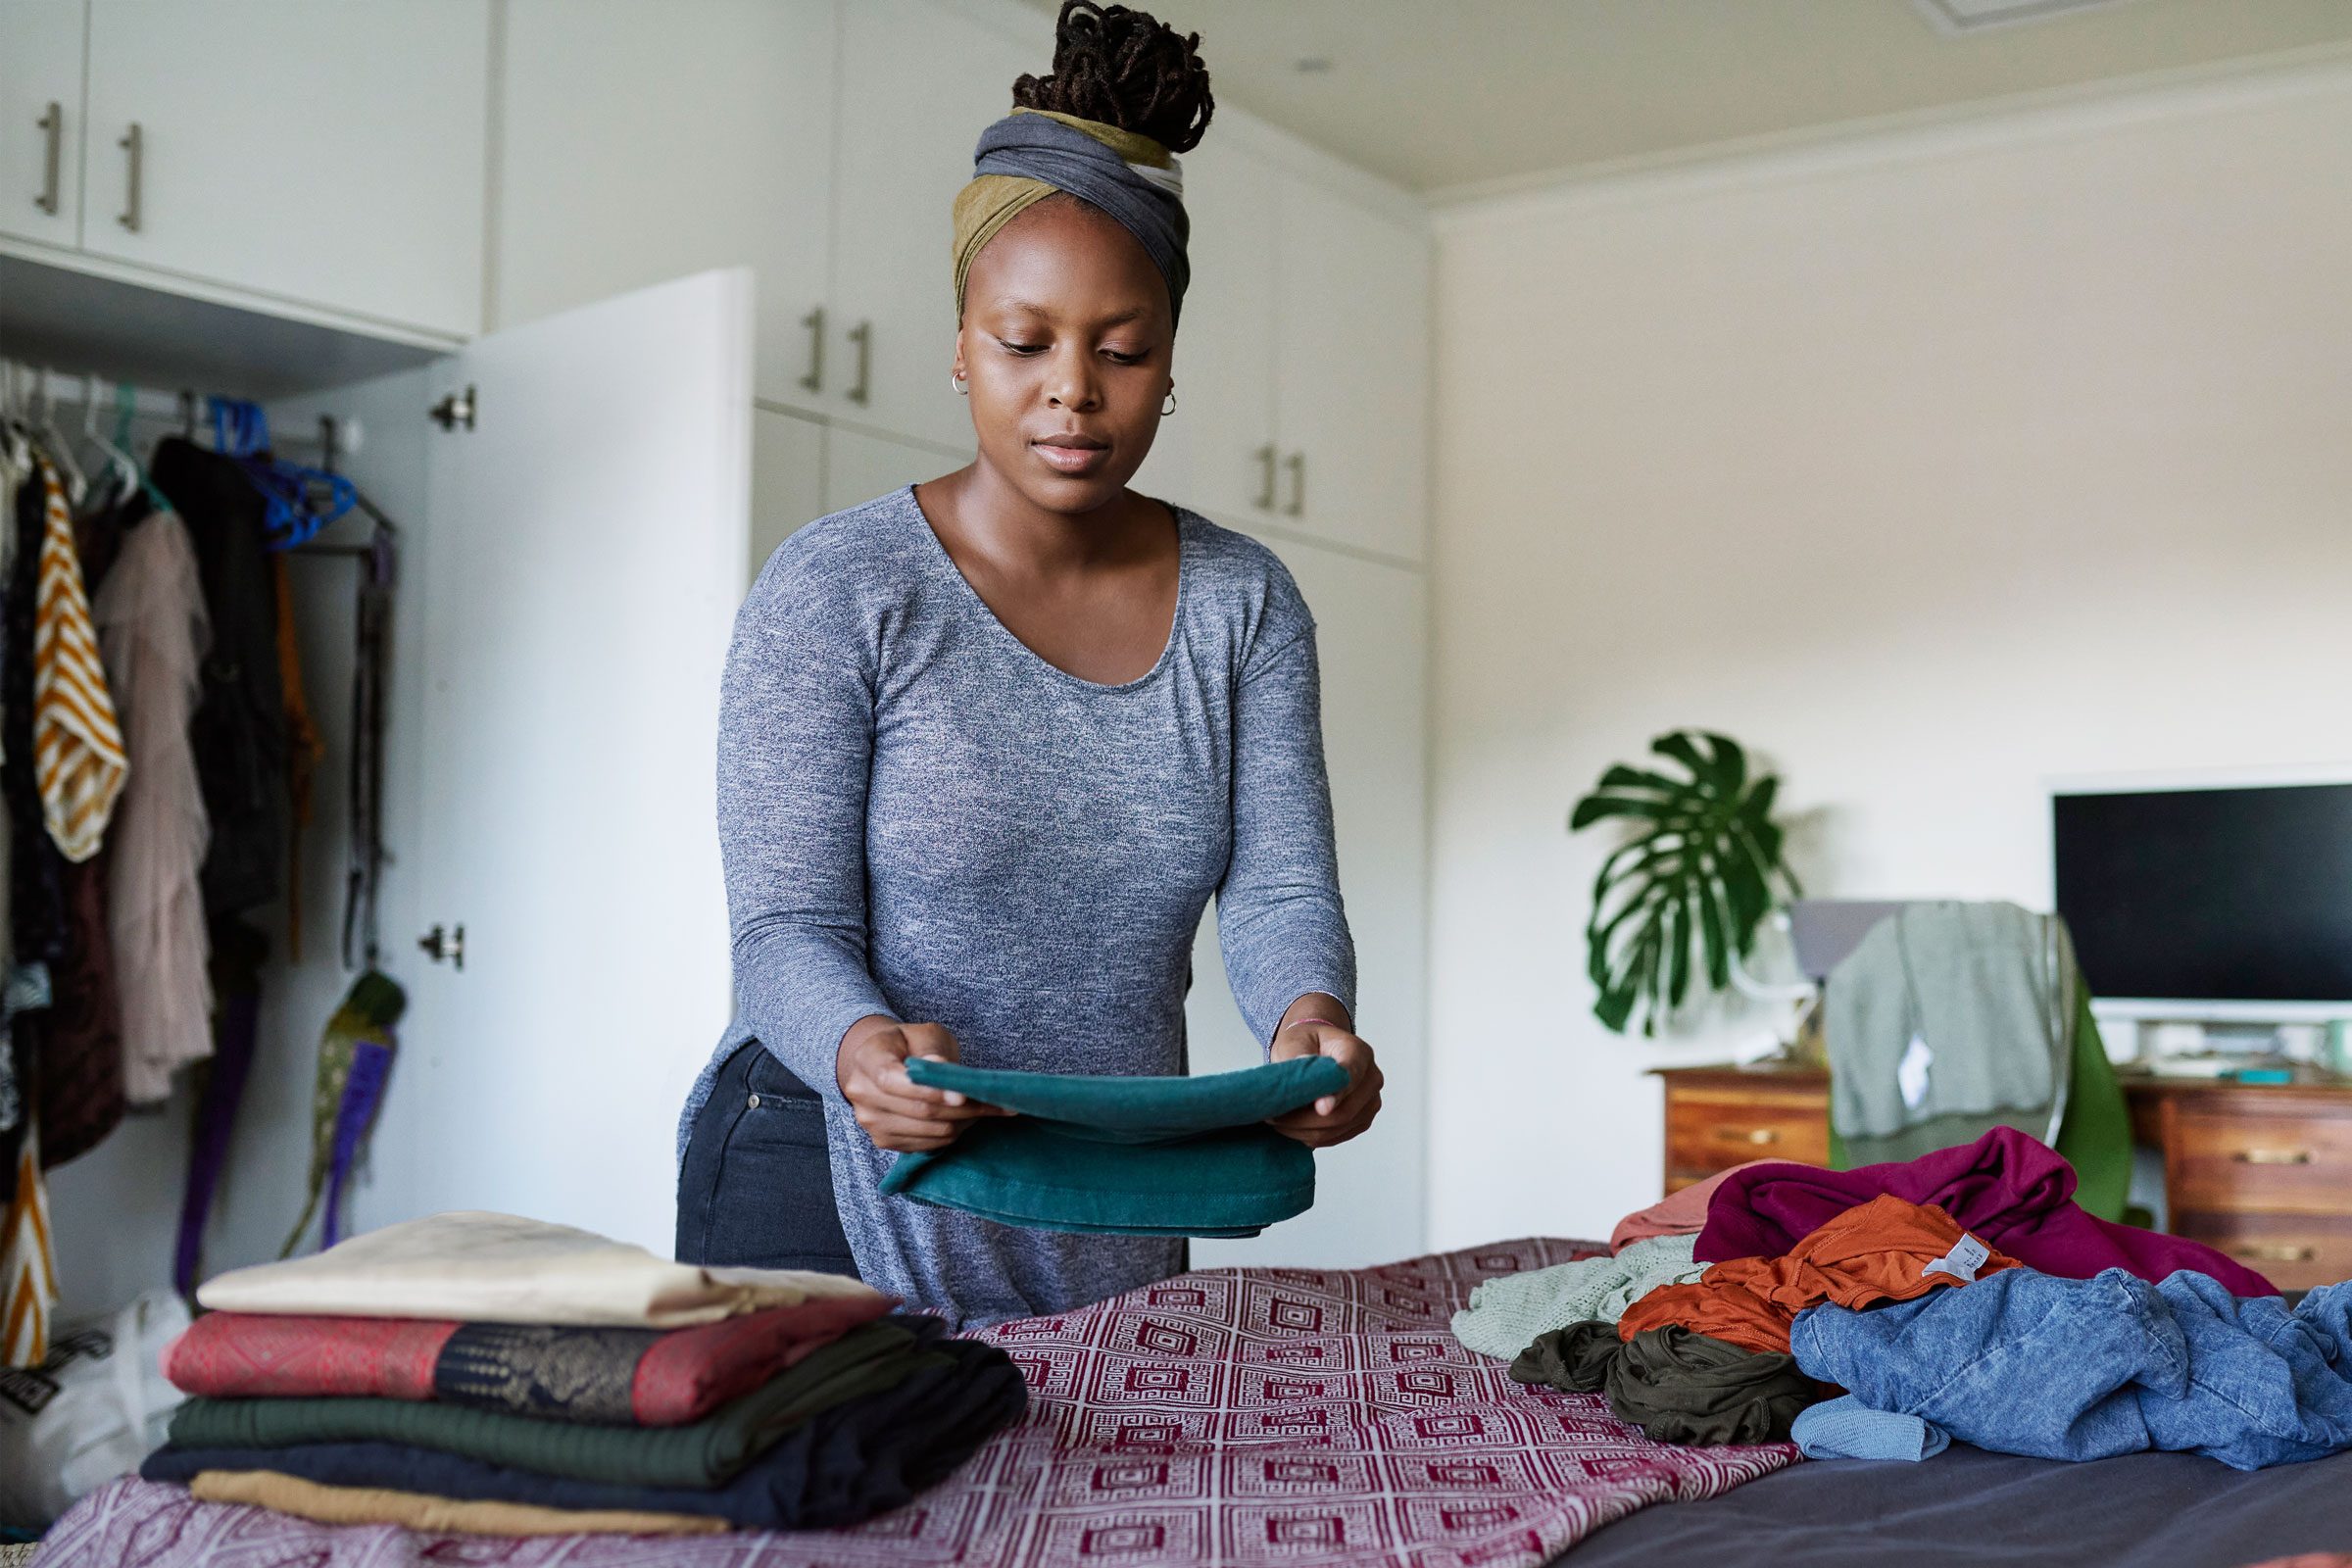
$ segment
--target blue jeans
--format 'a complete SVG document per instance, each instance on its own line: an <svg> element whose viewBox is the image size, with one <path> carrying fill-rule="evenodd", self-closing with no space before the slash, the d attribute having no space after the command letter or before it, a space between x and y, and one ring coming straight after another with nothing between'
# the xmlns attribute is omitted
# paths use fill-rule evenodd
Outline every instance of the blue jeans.
<svg viewBox="0 0 2352 1568"><path fill-rule="evenodd" d="M2154 1285L2113 1267L2088 1280L2064 1279L2017 1267L1918 1298L1859 1311L1824 1304L1797 1314L1791 1347L1804 1373L1842 1386L1870 1408L1918 1415L1962 1441L1999 1452L2062 1459L2089 1459L2144 1449L2199 1452L2240 1469L2305 1460L2352 1447L2352 1283L2315 1290L2291 1312L2280 1298L2236 1298L2210 1277L2182 1270Z"/></svg>
<svg viewBox="0 0 2352 1568"><path fill-rule="evenodd" d="M710 1265L803 1269L855 1275L856 1266L835 1205L822 1102L816 1094L755 1040L739 1048L723 1062L710 1096L694 1122L678 1178L675 1255L680 1261Z"/></svg>

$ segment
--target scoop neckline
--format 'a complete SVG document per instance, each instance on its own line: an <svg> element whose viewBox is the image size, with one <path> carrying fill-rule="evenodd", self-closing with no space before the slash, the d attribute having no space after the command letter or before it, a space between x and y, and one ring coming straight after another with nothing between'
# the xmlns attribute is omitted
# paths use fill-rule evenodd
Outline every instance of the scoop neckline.
<svg viewBox="0 0 2352 1568"><path fill-rule="evenodd" d="M927 545L931 557L953 581L970 609L976 611L998 637L1035 665L1065 682L1092 693L1113 694L1132 691L1152 683L1175 661L1194 576L1194 530L1188 510L1164 501L1176 522L1179 546L1177 594L1167 639L1155 662L1144 673L1126 682L1106 683L1090 680L1058 665L1026 643L1004 622L955 563L914 495L915 484L910 482L896 493Z"/></svg>

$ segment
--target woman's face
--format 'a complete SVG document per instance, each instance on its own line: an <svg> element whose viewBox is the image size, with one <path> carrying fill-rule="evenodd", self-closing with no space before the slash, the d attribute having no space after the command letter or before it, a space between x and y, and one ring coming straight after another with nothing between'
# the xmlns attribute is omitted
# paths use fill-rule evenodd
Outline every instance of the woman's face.
<svg viewBox="0 0 2352 1568"><path fill-rule="evenodd" d="M1171 378L1173 331L1165 283L1140 244L1115 220L1079 201L1055 196L1030 206L986 243L969 265L956 358L956 370L967 377L970 409L982 458L1041 509L1063 514L1087 513L1118 497L1151 449Z"/></svg>

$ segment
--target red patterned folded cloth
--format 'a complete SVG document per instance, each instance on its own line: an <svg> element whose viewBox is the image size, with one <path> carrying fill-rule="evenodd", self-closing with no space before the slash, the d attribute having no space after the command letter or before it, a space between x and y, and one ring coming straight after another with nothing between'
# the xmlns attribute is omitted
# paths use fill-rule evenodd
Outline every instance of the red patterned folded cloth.
<svg viewBox="0 0 2352 1568"><path fill-rule="evenodd" d="M582 1423L671 1427L700 1419L852 1329L887 1314L897 1301L879 1295L813 1298L691 1328L668 1330L214 1312L200 1318L163 1352L164 1375L187 1394L220 1397L351 1396L446 1402Z"/></svg>

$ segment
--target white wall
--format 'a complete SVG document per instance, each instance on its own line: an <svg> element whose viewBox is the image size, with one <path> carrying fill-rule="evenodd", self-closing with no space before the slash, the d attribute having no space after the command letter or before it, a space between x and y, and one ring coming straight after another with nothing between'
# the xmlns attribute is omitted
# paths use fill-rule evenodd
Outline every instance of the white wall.
<svg viewBox="0 0 2352 1568"><path fill-rule="evenodd" d="M1612 1037L1591 1017L1582 930L1602 834L1566 835L1565 809L1601 770L1676 725L1716 726L1764 751L1782 771L1807 891L1844 895L2002 897L2047 903L2045 776L2074 772L2327 762L2352 754L2352 74L2340 66L1449 210L1439 218L1433 828L1431 1245L1534 1233L1595 1235L1659 1191L1660 1097L1646 1066L1717 1059L1759 1020L1721 1016L1657 1045Z"/></svg>

